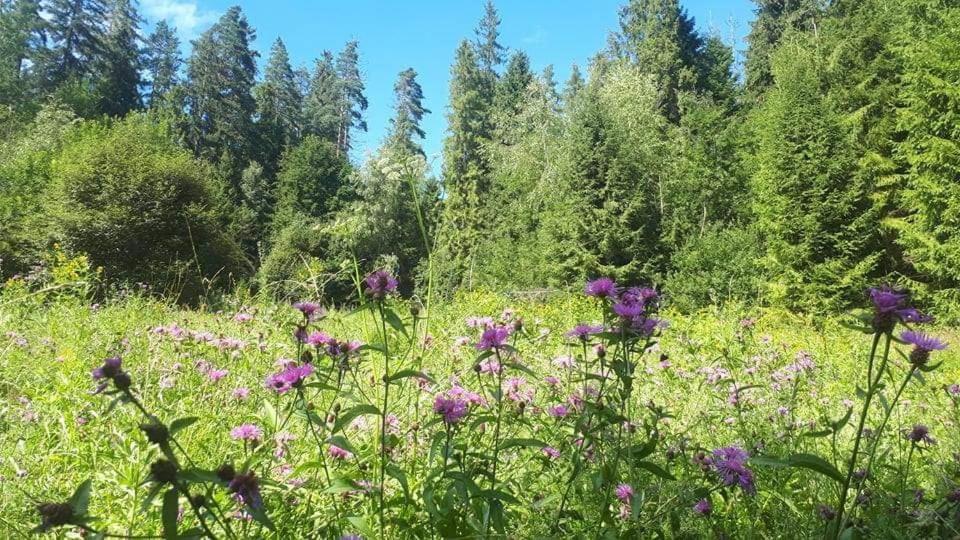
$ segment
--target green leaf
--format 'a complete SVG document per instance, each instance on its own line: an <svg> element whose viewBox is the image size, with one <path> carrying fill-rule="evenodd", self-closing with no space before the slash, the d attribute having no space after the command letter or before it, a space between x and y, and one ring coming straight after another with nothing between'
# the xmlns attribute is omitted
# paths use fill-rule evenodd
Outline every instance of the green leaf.
<svg viewBox="0 0 960 540"><path fill-rule="evenodd" d="M265 424L272 430L276 430L278 423L278 417L277 412L273 406L268 400L264 400L260 417Z"/></svg>
<svg viewBox="0 0 960 540"><path fill-rule="evenodd" d="M853 411L853 407L849 407L845 415L840 419L836 421L831 423L831 428L832 426L834 432L838 432L846 426L850 419L852 415Z"/></svg>
<svg viewBox="0 0 960 540"><path fill-rule="evenodd" d="M178 478L189 483L218 483L220 480L216 473L212 471L196 468L192 468L183 470L178 473Z"/></svg>
<svg viewBox="0 0 960 540"><path fill-rule="evenodd" d="M169 428L170 435L174 435L178 432L188 427L194 423L199 420L199 417L186 417L172 421Z"/></svg>
<svg viewBox="0 0 960 540"><path fill-rule="evenodd" d="M275 527L263 507L252 507L248 505L246 508L247 511L253 519L271 531L275 531Z"/></svg>
<svg viewBox="0 0 960 540"><path fill-rule="evenodd" d="M395 330L401 333L408 338L410 337L404 324L398 315L390 308L385 308L383 312L386 322Z"/></svg>
<svg viewBox="0 0 960 540"><path fill-rule="evenodd" d="M497 489L488 489L481 492L482 497L489 500L498 500L507 502L513 504L519 504L520 501L510 493Z"/></svg>
<svg viewBox="0 0 960 540"><path fill-rule="evenodd" d="M839 483L843 483L845 479L841 473L831 464L822 458L813 454L799 453L789 456L787 461L790 466L797 468L803 468L817 472Z"/></svg>
<svg viewBox="0 0 960 540"><path fill-rule="evenodd" d="M177 519L179 508L178 504L179 498L179 492L175 487L170 489L163 495L162 511L161 515L162 519L163 534L165 539L174 539L178 538L177 525Z"/></svg>
<svg viewBox="0 0 960 540"><path fill-rule="evenodd" d="M421 371L410 369L404 369L392 374L388 378L388 382L392 383L405 378L414 377L426 380L435 384L435 380Z"/></svg>
<svg viewBox="0 0 960 540"><path fill-rule="evenodd" d="M542 448L548 445L544 442L537 439L527 438L511 438L505 440L501 443L499 448L501 451L513 447L529 447Z"/></svg>
<svg viewBox="0 0 960 540"><path fill-rule="evenodd" d="M92 486L92 479L87 479L78 486L72 496L69 504L73 510L74 516L83 516L87 515Z"/></svg>
<svg viewBox="0 0 960 540"><path fill-rule="evenodd" d="M331 433L337 433L341 431L353 421L353 420L362 415L380 415L380 410L376 407L370 404L360 404L340 414L337 418Z"/></svg>
<svg viewBox="0 0 960 540"><path fill-rule="evenodd" d="M672 474L661 467L651 462L645 461L638 461L634 463L636 467L646 470L654 475L667 480L677 480Z"/></svg>
<svg viewBox="0 0 960 540"><path fill-rule="evenodd" d="M758 456L756 457L752 457L748 460L752 465L756 465L775 468L785 468L790 466L789 462L781 459L763 456Z"/></svg>
<svg viewBox="0 0 960 540"><path fill-rule="evenodd" d="M328 438L326 441L328 443L349 451L352 453L356 454L356 450L352 446L350 442L343 436L339 435L335 435Z"/></svg>
<svg viewBox="0 0 960 540"><path fill-rule="evenodd" d="M630 448L630 455L637 460L641 460L653 453L659 440L657 436L653 436L652 438L642 445L635 445Z"/></svg>
<svg viewBox="0 0 960 540"><path fill-rule="evenodd" d="M394 464L386 464L385 470L386 474L396 479L401 485L407 502L411 502L412 498L410 494L408 481L405 473L398 467Z"/></svg>

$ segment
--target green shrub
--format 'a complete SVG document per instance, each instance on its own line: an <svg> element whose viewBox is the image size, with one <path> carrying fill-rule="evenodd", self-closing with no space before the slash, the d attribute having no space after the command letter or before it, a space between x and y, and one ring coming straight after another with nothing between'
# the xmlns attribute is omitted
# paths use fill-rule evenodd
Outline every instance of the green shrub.
<svg viewBox="0 0 960 540"><path fill-rule="evenodd" d="M243 273L248 265L235 242L222 233L212 209L215 203L208 177L208 168L174 143L166 126L153 122L144 116L131 116L110 126L96 123L84 123L65 145L61 153L51 164L51 195L47 204L51 217L53 235L72 250L88 254L93 264L103 267L107 279L148 284L154 288L183 295L181 299L189 299L214 277L224 282Z"/></svg>
<svg viewBox="0 0 960 540"><path fill-rule="evenodd" d="M259 282L267 293L280 298L291 300L306 298L324 298L341 299L355 290L352 281L353 269L344 261L332 260L328 255L330 251L329 241L330 235L321 232L319 223L304 216L293 216L288 224L276 234L271 248L261 265L259 275Z"/></svg>
<svg viewBox="0 0 960 540"><path fill-rule="evenodd" d="M757 261L760 247L757 235L751 230L738 228L708 230L704 235L690 239L673 257L672 264L674 270L667 279L665 289L672 303L680 310L692 310L713 304L731 301L756 301L762 281Z"/></svg>

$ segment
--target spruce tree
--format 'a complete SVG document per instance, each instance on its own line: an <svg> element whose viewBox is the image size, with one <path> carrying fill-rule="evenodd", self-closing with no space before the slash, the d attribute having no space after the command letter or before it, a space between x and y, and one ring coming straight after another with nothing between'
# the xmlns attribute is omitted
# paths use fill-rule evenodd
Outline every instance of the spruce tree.
<svg viewBox="0 0 960 540"><path fill-rule="evenodd" d="M337 57L336 68L340 97L338 103L340 107L337 137L337 154L346 154L352 149L352 129L358 129L365 132L368 127L362 115L368 106L368 102L364 94L365 87L359 67L358 41L349 41Z"/></svg>
<svg viewBox="0 0 960 540"><path fill-rule="evenodd" d="M140 96L142 59L139 29L141 20L130 0L112 0L110 7L108 25L103 44L103 55L99 62L97 95L99 99L99 111L110 116L123 116L129 112L142 107L142 101Z"/></svg>
<svg viewBox="0 0 960 540"><path fill-rule="evenodd" d="M17 0L0 8L0 58L4 59L0 71L0 103L12 105L24 102L35 94L38 81L35 72L45 53L46 23L40 14L41 8L39 0Z"/></svg>
<svg viewBox="0 0 960 540"><path fill-rule="evenodd" d="M261 120L275 122L280 129L283 145L290 145L298 140L302 131L301 113L303 99L295 72L290 65L288 52L282 40L278 38L273 45L271 51L264 74L264 80L259 87L265 91L258 93L258 102Z"/></svg>
<svg viewBox="0 0 960 540"><path fill-rule="evenodd" d="M254 124L256 104L251 92L255 82L257 53L249 48L256 33L248 24L239 7L231 7L218 22L194 42L193 51L188 63L188 90L187 101L190 125L188 139L195 152L216 161L231 160L230 168L236 173L235 183L239 180L239 171L245 167L244 158L254 154L256 142Z"/></svg>
<svg viewBox="0 0 960 540"><path fill-rule="evenodd" d="M51 0L48 7L51 48L46 67L49 84L55 86L67 80L78 81L93 73L94 63L103 53L106 28L105 23L108 19L108 8L102 0Z"/></svg>
<svg viewBox="0 0 960 540"><path fill-rule="evenodd" d="M803 30L815 28L821 13L821 0L752 0L757 4L755 15L747 41L749 46L746 55L745 70L746 86L751 95L757 98L774 82L771 67L771 59L783 35L790 29Z"/></svg>
<svg viewBox="0 0 960 540"><path fill-rule="evenodd" d="M333 55L328 51L324 51L323 55L315 63L314 69L309 82L309 90L306 94L304 105L304 130L306 134L317 136L332 143L336 143L338 139L341 105L340 82L334 64Z"/></svg>
<svg viewBox="0 0 960 540"><path fill-rule="evenodd" d="M497 69L503 62L506 49L498 40L499 36L499 25L501 21L495 6L492 0L487 0L483 16L476 30L476 40L475 45L480 68L487 73L495 73Z"/></svg>
<svg viewBox="0 0 960 540"><path fill-rule="evenodd" d="M512 55L505 70L496 87L493 110L495 115L506 116L514 116L519 112L524 100L524 96L529 86L534 80L534 75L531 69L529 58L524 52L518 51Z"/></svg>
<svg viewBox="0 0 960 540"><path fill-rule="evenodd" d="M424 152L418 140L425 138L425 133L420 124L424 115L431 112L423 106L423 94L421 86L416 80L417 74L414 69L408 68L400 73L394 88L396 102L395 107L395 115L391 122L391 130L388 140L388 147L409 154L425 156Z"/></svg>
<svg viewBox="0 0 960 540"><path fill-rule="evenodd" d="M147 40L145 55L145 65L150 81L150 105L157 103L180 82L180 69L183 63L180 53L180 42L176 35L175 30L165 21L161 20L157 24L154 31Z"/></svg>
<svg viewBox="0 0 960 540"><path fill-rule="evenodd" d="M569 105L576 97L585 86L585 82L578 66L574 64L571 69L570 75L564 86L563 94L562 98L565 105Z"/></svg>
<svg viewBox="0 0 960 540"><path fill-rule="evenodd" d="M464 40L458 48L451 74L448 134L444 146L443 179L445 198L438 253L439 266L438 275L444 276L451 281L445 284L448 288L471 281L473 251L479 239L481 223L481 198L488 188L488 169L481 149L489 137L489 103L484 82L484 75L473 46Z"/></svg>

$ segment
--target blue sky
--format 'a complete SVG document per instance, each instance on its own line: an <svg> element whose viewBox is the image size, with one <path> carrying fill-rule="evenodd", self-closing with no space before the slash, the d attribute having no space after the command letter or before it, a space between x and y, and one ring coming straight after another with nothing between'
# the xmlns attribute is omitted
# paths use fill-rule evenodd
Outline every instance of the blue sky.
<svg viewBox="0 0 960 540"><path fill-rule="evenodd" d="M428 135L423 146L437 171L444 133L450 67L458 41L470 37L483 11L484 0L354 0L350 1L308 0L140 0L141 10L149 23L165 18L177 27L183 41L195 38L232 5L239 4L258 33L254 46L262 53L261 66L275 38L281 37L289 50L293 66L309 66L326 48L336 53L349 39L358 39L369 104L366 115L369 131L356 136L355 159L362 159L379 145L389 126L393 104L393 86L398 72L413 66L426 96L425 106L433 111L422 123ZM605 46L608 33L617 27L619 6L626 0L501 0L496 4L501 16L501 42L512 50L523 49L530 57L534 68L538 71L553 63L558 83L566 81L573 62L583 67L589 58ZM684 7L694 16L700 29L715 32L741 50L753 13L753 4L748 0L681 0Z"/></svg>

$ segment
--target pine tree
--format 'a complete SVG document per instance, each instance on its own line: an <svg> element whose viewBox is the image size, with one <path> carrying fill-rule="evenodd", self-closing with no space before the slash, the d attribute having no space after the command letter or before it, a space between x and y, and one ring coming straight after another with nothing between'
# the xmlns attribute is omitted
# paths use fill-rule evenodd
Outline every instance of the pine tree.
<svg viewBox="0 0 960 540"><path fill-rule="evenodd" d="M52 45L46 68L50 85L55 86L67 80L77 81L93 73L95 61L101 57L105 48L104 42L106 30L105 23L108 19L108 9L102 0L51 0L48 8L50 35Z"/></svg>
<svg viewBox="0 0 960 540"><path fill-rule="evenodd" d="M734 61L734 51L717 36L711 36L706 40L702 50L702 54L698 57L698 81L697 86L700 91L711 98L716 103L730 108L734 105L738 91L733 69Z"/></svg>
<svg viewBox="0 0 960 540"><path fill-rule="evenodd" d="M140 73L143 62L141 53L139 27L141 20L130 0L112 0L110 7L108 27L103 44L103 53L98 71L98 85L99 111L110 116L125 116L128 112L143 107L140 94L141 80Z"/></svg>
<svg viewBox="0 0 960 540"><path fill-rule="evenodd" d="M150 105L157 103L180 82L180 69L183 63L179 50L180 42L176 35L175 30L165 21L161 20L157 24L154 31L149 37L146 44L145 59L146 69L150 77Z"/></svg>
<svg viewBox="0 0 960 540"><path fill-rule="evenodd" d="M352 129L358 129L366 132L368 126L363 118L363 112L368 108L368 102L363 92L365 88L359 67L358 41L349 41L338 56L336 64L336 70L339 82L340 98L338 103L340 106L337 139L338 154L346 154L352 149Z"/></svg>
<svg viewBox="0 0 960 540"><path fill-rule="evenodd" d="M425 138L425 133L420 124L424 115L431 112L422 106L423 94L421 86L416 80L417 74L414 69L408 68L400 73L394 88L396 98L395 111L395 116L391 121L392 125L387 147L410 154L424 156L424 152L417 139Z"/></svg>
<svg viewBox="0 0 960 540"><path fill-rule="evenodd" d="M316 60L313 72L310 79L309 90L306 94L304 106L304 133L319 137L332 143L337 143L340 123L341 100L340 85L332 54L328 51L324 51L322 57Z"/></svg>
<svg viewBox="0 0 960 540"><path fill-rule="evenodd" d="M239 7L232 7L215 24L194 43L193 52L188 63L188 90L187 103L190 120L188 139L195 152L217 161L232 160L231 168L238 174L245 167L244 158L254 154L256 141L254 125L255 101L251 93L255 81L257 53L249 48L256 33L248 24Z"/></svg>

